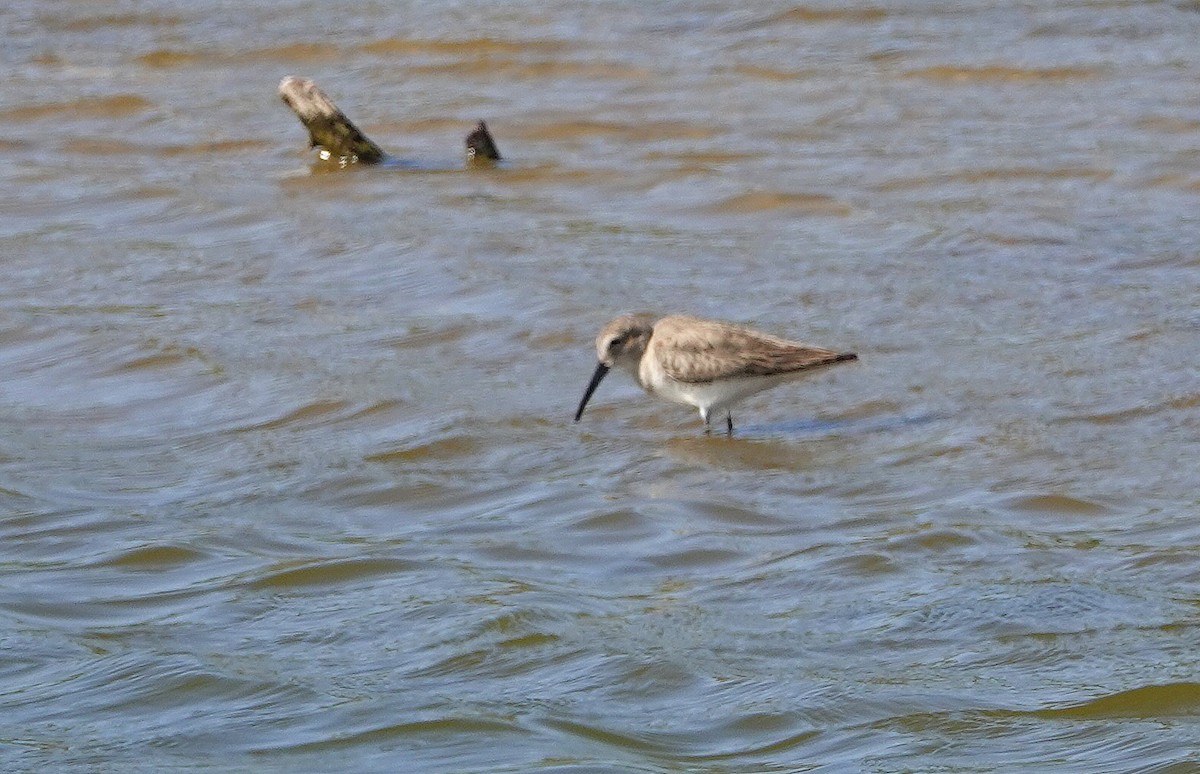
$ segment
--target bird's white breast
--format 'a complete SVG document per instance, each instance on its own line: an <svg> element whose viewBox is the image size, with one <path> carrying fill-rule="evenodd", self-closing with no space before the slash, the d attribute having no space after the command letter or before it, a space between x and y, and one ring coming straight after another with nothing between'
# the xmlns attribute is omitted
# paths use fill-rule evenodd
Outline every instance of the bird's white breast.
<svg viewBox="0 0 1200 774"><path fill-rule="evenodd" d="M640 361L636 379L643 388L667 400L700 408L705 413L715 409L724 410L741 400L771 387L791 375L769 376L748 376L716 380L709 382L682 382L671 378L665 371L651 349Z"/></svg>

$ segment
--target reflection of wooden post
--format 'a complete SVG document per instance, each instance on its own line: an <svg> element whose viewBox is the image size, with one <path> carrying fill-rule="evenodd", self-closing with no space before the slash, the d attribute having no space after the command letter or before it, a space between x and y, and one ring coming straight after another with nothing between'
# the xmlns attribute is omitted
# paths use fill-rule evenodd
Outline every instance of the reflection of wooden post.
<svg viewBox="0 0 1200 774"><path fill-rule="evenodd" d="M311 147L321 147L333 157L339 157L351 163L355 161L372 164L382 161L385 155L380 148L363 134L311 80L288 76L284 78L279 85L279 93L284 102L294 111L309 133Z"/></svg>

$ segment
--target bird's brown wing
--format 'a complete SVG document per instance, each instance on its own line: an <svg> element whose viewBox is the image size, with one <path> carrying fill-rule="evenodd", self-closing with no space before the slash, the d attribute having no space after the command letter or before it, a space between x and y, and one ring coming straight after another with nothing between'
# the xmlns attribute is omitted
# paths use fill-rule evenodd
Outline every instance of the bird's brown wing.
<svg viewBox="0 0 1200 774"><path fill-rule="evenodd" d="M806 370L846 360L856 359L854 355L781 339L739 327L717 322L684 317L669 317L656 322L650 347L665 372L670 378L686 383L700 383L743 376L767 376Z"/></svg>

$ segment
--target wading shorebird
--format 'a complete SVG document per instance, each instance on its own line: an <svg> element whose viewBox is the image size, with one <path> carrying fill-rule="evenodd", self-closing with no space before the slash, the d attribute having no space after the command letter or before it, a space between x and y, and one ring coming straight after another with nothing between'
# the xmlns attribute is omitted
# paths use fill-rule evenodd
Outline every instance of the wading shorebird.
<svg viewBox="0 0 1200 774"><path fill-rule="evenodd" d="M573 418L578 423L593 392L611 368L619 367L629 372L644 390L674 402L698 407L707 433L711 432L710 418L725 412L727 434L734 432L730 407L750 396L829 365L858 359L855 353L839 352L784 339L728 323L678 315L667 316L655 321L654 315L639 314L619 316L605 325L595 341L599 362Z"/></svg>

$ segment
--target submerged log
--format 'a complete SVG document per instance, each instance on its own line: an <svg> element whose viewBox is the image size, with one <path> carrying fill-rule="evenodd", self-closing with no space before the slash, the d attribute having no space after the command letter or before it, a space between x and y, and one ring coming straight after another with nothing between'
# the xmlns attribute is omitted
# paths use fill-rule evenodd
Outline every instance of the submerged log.
<svg viewBox="0 0 1200 774"><path fill-rule="evenodd" d="M361 132L323 92L310 80L290 76L284 78L279 85L279 93L283 101L292 109L309 132L310 147L320 147L334 157L340 158L349 163L356 161L372 164L382 161L385 155L381 149Z"/></svg>
<svg viewBox="0 0 1200 774"><path fill-rule="evenodd" d="M343 164L356 163L375 164L385 161L386 155L379 146L365 136L325 94L309 79L287 76L279 84L279 95L297 116L309 133L310 147L322 149L322 158L336 158ZM490 166L501 160L501 156L485 122L481 120L466 139L466 162L468 166Z"/></svg>

